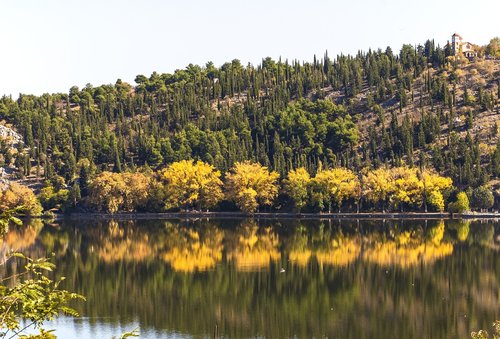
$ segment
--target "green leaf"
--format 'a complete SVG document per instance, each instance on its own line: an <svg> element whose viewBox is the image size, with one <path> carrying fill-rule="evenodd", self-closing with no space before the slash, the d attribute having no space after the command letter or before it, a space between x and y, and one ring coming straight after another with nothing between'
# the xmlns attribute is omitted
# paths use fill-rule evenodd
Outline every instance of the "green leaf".
<svg viewBox="0 0 500 339"><path fill-rule="evenodd" d="M16 257L24 259L26 259L26 256L23 254L19 252L13 252L9 255L12 257Z"/></svg>
<svg viewBox="0 0 500 339"><path fill-rule="evenodd" d="M133 330L132 331L123 333L119 338L119 339L123 339L131 337L139 337L139 328L137 328Z"/></svg>

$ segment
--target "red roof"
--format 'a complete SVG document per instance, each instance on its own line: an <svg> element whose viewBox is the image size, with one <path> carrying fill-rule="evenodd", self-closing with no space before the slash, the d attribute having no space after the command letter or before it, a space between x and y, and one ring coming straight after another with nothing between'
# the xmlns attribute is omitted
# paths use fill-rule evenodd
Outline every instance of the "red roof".
<svg viewBox="0 0 500 339"><path fill-rule="evenodd" d="M454 37L456 36L459 37L461 40L462 38L459 34L455 33L451 36Z"/></svg>

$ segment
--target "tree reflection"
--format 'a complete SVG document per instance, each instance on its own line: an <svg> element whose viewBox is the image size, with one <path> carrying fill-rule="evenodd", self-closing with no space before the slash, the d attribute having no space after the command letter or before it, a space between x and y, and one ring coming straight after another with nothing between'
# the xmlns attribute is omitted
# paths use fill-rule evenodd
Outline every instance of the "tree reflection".
<svg viewBox="0 0 500 339"><path fill-rule="evenodd" d="M409 230L402 230L397 227L391 229L388 236L386 233L382 234L374 232L367 242L363 252L363 260L385 266L411 267L420 264L428 264L453 253L453 246L451 242L447 241L443 241L445 227L444 221L440 221L435 225L430 226L426 232L421 228Z"/></svg>
<svg viewBox="0 0 500 339"><path fill-rule="evenodd" d="M322 222L312 221L270 222L213 220L196 222L182 221L67 222L53 226L33 225L11 230L0 244L5 250L18 249L33 257L56 253L58 272L67 277L64 287L85 295L89 301L76 308L93 322L101 321L118 323L136 318L142 328L153 328L161 334L164 328L187 336L204 337L212 334L215 323L219 324L219 333L227 337L333 337L343 332L345 338L376 337L445 337L450 334L458 337L467 336L471 328L486 328L491 318L498 317L498 292L500 288L500 268L498 241L499 227L496 223L458 222L362 221ZM393 319L389 325L385 319Z"/></svg>
<svg viewBox="0 0 500 339"><path fill-rule="evenodd" d="M260 228L254 220L246 220L233 232L227 232L226 244L227 250L227 257L229 261L233 262L237 269L244 271L263 269L269 267L270 262L279 260L281 256L279 249L279 237L270 227Z"/></svg>
<svg viewBox="0 0 500 339"><path fill-rule="evenodd" d="M202 271L213 268L222 258L224 232L216 227L209 227L198 230L185 228L179 228L171 223L166 223L166 228L168 231L168 235L165 240L165 244L158 246L162 248L160 257L171 265L174 270L185 272Z"/></svg>
<svg viewBox="0 0 500 339"><path fill-rule="evenodd" d="M454 243L464 242L497 248L494 237L495 231L493 224L477 224L471 237L470 221L451 221L446 229L444 221L428 221L428 225L416 224L406 226L395 223L389 223L359 231L356 225L345 223L344 226L326 226L322 223L313 225L298 223L288 227L287 233L270 226L261 227L255 220L244 220L230 228L220 228L215 221L197 225L184 225L171 221L163 222L163 227L152 228L139 226L136 221L118 221L101 222L95 227L83 229L81 235L86 238L86 249L91 255L96 254L101 262L135 262L152 261L159 257L177 271L187 272L211 270L225 258L239 271L269 269L272 262L279 262L283 256L293 265L305 267L314 259L321 265L344 266L358 259L384 266L410 267L421 264L430 264L453 253ZM2 251L20 250L32 247L44 248L49 252L63 254L69 248L70 236L67 230L48 226L42 233L43 223L34 219L28 227L14 228L0 241Z"/></svg>
<svg viewBox="0 0 500 339"><path fill-rule="evenodd" d="M122 227L115 221L110 221L107 227L103 227L103 232L99 235L95 245L96 251L100 259L105 262L126 261L140 262L150 259L154 250L151 245L150 240L151 235L138 228L134 227L134 224L130 222Z"/></svg>

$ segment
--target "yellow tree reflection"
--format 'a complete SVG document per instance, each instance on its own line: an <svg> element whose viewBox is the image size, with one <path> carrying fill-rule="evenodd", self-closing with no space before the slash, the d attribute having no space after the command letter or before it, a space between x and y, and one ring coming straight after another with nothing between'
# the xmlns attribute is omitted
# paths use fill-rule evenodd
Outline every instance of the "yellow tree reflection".
<svg viewBox="0 0 500 339"><path fill-rule="evenodd" d="M319 229L309 238L304 226L298 226L296 230L295 234L287 240L286 246L289 254L289 260L298 266L305 267L309 263L311 259L315 257L320 265L346 266L358 258L361 250L361 242L360 237L356 235L352 236L347 236L340 232L325 231L322 227Z"/></svg>
<svg viewBox="0 0 500 339"><path fill-rule="evenodd" d="M223 243L224 235L223 231L217 228L209 227L202 231L184 228L170 228L170 233L167 239L167 245L161 255L162 259L168 262L174 270L184 272L203 271L213 268L218 262L222 260Z"/></svg>
<svg viewBox="0 0 500 339"><path fill-rule="evenodd" d="M9 231L2 237L0 237L0 247L2 252L6 251L8 252L12 250L16 251L20 251L25 250L34 245L39 234L43 227L43 222L39 219L34 219L30 221L29 225L21 227L11 227Z"/></svg>
<svg viewBox="0 0 500 339"><path fill-rule="evenodd" d="M427 264L452 254L453 250L453 245L449 242L443 241L444 233L444 221L440 221L437 225L429 229L426 237L422 231L415 230L411 231L396 232L393 238L387 238L379 234L374 233L363 252L363 259L383 266L390 266L395 265L404 268L412 267L421 263Z"/></svg>
<svg viewBox="0 0 500 339"><path fill-rule="evenodd" d="M244 271L255 270L269 267L271 261L275 261L279 260L281 256L279 250L279 239L277 234L273 232L271 228L259 229L254 220L246 221L237 229L235 233L228 237L228 250L227 259L233 261L237 269Z"/></svg>
<svg viewBox="0 0 500 339"><path fill-rule="evenodd" d="M138 262L143 261L152 257L153 251L148 233L139 229L132 223L127 227L122 226L115 221L110 221L107 229L99 237L94 246L97 250L98 257L105 262L126 261L131 261Z"/></svg>
<svg viewBox="0 0 500 339"><path fill-rule="evenodd" d="M344 237L340 237L336 239L331 240L329 248L324 250L320 250L315 253L316 257L321 266L325 264L337 266L346 266L358 258L361 248L359 240L355 237L350 238Z"/></svg>

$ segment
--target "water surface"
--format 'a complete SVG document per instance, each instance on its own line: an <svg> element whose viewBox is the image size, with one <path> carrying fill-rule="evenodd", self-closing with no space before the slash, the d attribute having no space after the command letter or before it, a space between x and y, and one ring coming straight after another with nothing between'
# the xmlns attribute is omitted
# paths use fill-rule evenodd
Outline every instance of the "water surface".
<svg viewBox="0 0 500 339"><path fill-rule="evenodd" d="M83 294L88 300L74 305L82 316L76 319L63 317L45 327L55 328L59 338L107 338L138 327L142 338L213 338L215 332L223 338L467 338L472 330L490 327L493 321L500 318L500 224L492 222L420 221L263 221L241 220L139 221L64 221L46 226L37 220L25 228L11 230L0 245L3 252L16 248L33 257L55 254L58 276L66 276L64 288ZM7 268L14 271L16 265L13 261Z"/></svg>

